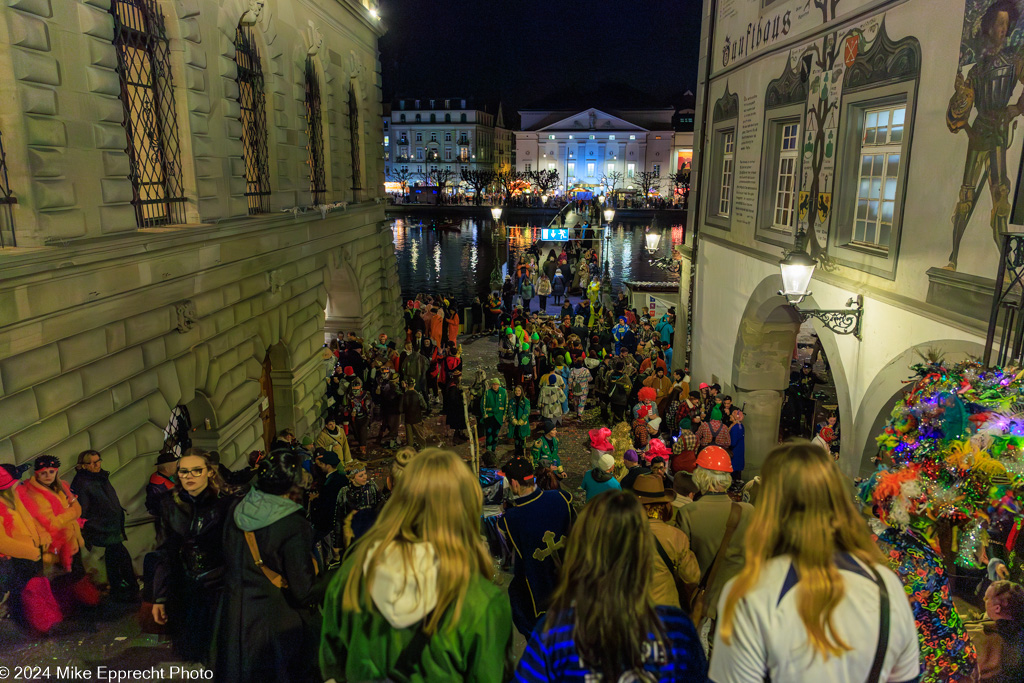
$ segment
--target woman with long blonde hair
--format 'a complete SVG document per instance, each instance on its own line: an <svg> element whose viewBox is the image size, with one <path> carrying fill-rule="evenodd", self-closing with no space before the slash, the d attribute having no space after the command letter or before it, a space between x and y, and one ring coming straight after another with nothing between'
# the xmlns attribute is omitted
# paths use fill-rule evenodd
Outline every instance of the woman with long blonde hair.
<svg viewBox="0 0 1024 683"><path fill-rule="evenodd" d="M692 621L679 608L652 603L649 588L654 579L656 547L643 507L635 494L625 491L608 491L592 499L583 509L570 534L560 578L546 615L534 631L515 673L519 683L574 680L629 681L706 681L707 663Z"/></svg>
<svg viewBox="0 0 1024 683"><path fill-rule="evenodd" d="M761 471L762 487L746 536L745 568L723 589L709 677L718 682L825 681L840 683L916 680L919 673L918 641L913 616L899 580L887 567L853 501L853 492L828 454L806 440L777 446L768 456Z"/></svg>
<svg viewBox="0 0 1024 683"><path fill-rule="evenodd" d="M480 485L462 459L452 452L433 448L423 450L410 462L372 528L355 545L327 590L320 650L321 673L324 679L363 681L372 680L505 681L505 665L511 644L511 609L506 593L492 582L493 562L479 532L483 498Z"/></svg>

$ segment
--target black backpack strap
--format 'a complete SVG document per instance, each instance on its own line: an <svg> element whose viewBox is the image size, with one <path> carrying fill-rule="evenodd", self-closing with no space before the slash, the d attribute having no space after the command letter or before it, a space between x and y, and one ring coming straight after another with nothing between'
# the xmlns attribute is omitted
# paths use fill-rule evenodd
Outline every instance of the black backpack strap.
<svg viewBox="0 0 1024 683"><path fill-rule="evenodd" d="M430 638L426 633L424 629L432 614L432 612L424 617L412 638L399 654L394 666L389 672L386 680L398 683L405 683L412 680L421 666L422 654Z"/></svg>
<svg viewBox="0 0 1024 683"><path fill-rule="evenodd" d="M888 647L890 627L890 608L888 591L880 574L874 566L868 566L880 591L879 601L880 605L880 624L878 640L871 669L867 679L867 683L879 683L881 673Z"/></svg>

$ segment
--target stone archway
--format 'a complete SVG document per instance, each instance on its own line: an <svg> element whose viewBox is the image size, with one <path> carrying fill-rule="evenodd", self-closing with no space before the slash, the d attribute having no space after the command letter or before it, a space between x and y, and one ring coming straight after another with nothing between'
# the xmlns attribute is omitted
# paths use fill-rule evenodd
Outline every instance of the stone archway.
<svg viewBox="0 0 1024 683"><path fill-rule="evenodd" d="M361 330L363 322L362 304L356 274L349 260L344 258L332 259L325 271L325 285L327 292L327 301L325 311L325 334L330 336L342 331L348 332Z"/></svg>
<svg viewBox="0 0 1024 683"><path fill-rule="evenodd" d="M875 375L860 402L854 424L855 430L849 453L855 458L857 467L851 473L865 477L874 470L872 459L877 453L875 438L883 429L896 402L901 399L907 386L906 381L914 374L910 366L922 361L919 354L932 347L942 352L945 362L950 365L966 360L970 357L980 357L984 350L981 344L964 340L947 339L928 342L908 348L893 358Z"/></svg>
<svg viewBox="0 0 1024 683"><path fill-rule="evenodd" d="M800 316L779 292L782 287L781 275L772 275L761 281L751 292L737 331L733 362L732 391L734 402L745 408L746 479L756 475L767 454L777 444L784 394L789 384L791 361L801 323ZM815 321L814 326L829 362L838 400L840 419L850 420L852 414L849 387L839 351L832 333ZM854 457L845 457L853 447L844 443L839 466L849 474L855 471ZM802 305L806 308L818 307L811 296Z"/></svg>

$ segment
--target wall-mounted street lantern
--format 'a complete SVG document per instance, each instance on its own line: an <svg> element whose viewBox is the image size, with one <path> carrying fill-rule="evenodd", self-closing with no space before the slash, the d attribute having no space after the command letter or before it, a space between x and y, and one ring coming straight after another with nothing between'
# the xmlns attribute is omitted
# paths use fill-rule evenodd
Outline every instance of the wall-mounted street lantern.
<svg viewBox="0 0 1024 683"><path fill-rule="evenodd" d="M784 287L778 294L785 296L788 302L800 316L801 322L813 317L821 321L830 330L839 335L853 334L857 339L861 339L861 332L863 309L863 298L861 294L848 300L845 309L826 310L822 309L802 309L797 306L811 293L808 289L817 262L800 247L787 253L779 263Z"/></svg>
<svg viewBox="0 0 1024 683"><path fill-rule="evenodd" d="M502 207L496 206L490 209L491 214L494 221L499 222L502 214Z"/></svg>

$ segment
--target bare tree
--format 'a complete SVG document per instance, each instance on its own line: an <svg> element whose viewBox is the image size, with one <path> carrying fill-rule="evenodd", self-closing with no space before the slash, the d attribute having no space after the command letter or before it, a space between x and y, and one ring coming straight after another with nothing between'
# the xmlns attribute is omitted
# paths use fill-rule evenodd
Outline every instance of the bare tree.
<svg viewBox="0 0 1024 683"><path fill-rule="evenodd" d="M526 173L527 179L530 183L540 191L542 195L557 187L560 179L559 172L555 169L548 169L529 172Z"/></svg>
<svg viewBox="0 0 1024 683"><path fill-rule="evenodd" d="M619 184L623 181L624 175L621 171L613 171L608 172L601 176L601 183L607 187L609 193L613 193Z"/></svg>
<svg viewBox="0 0 1024 683"><path fill-rule="evenodd" d="M408 190L408 186L414 178L415 174L406 168L393 168L389 176L390 180L399 184L402 190L403 195L407 194Z"/></svg>
<svg viewBox="0 0 1024 683"><path fill-rule="evenodd" d="M513 193L524 180L524 173L511 169L506 169L495 173L495 181L499 190L504 196L506 202L510 200Z"/></svg>
<svg viewBox="0 0 1024 683"><path fill-rule="evenodd" d="M495 179L495 171L488 169L461 169L461 180L474 188L474 203L479 206L482 202L482 191L493 183Z"/></svg>
<svg viewBox="0 0 1024 683"><path fill-rule="evenodd" d="M437 187L439 192L439 202L444 204L445 198L445 191L448 185L455 179L456 175L452 170L444 168L433 168L422 175L426 184Z"/></svg>
<svg viewBox="0 0 1024 683"><path fill-rule="evenodd" d="M650 193L660 185L660 173L653 171L636 171L632 179L633 183L642 197L646 200Z"/></svg>
<svg viewBox="0 0 1024 683"><path fill-rule="evenodd" d="M667 176L667 180L674 193L677 191L682 191L684 197L688 195L690 187L690 166L688 165Z"/></svg>

